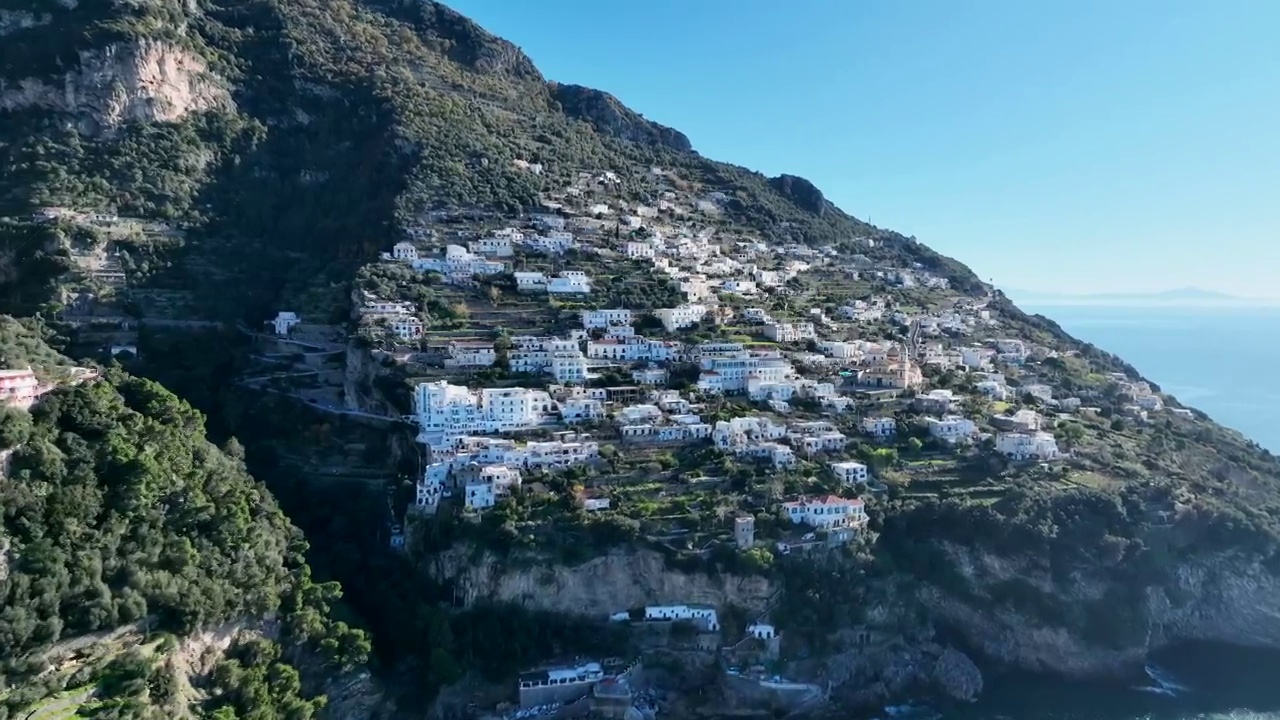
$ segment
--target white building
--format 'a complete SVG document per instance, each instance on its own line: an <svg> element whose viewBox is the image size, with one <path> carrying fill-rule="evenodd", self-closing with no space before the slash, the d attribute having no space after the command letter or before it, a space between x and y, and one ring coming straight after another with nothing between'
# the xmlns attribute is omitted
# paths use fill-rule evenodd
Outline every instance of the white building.
<svg viewBox="0 0 1280 720"><path fill-rule="evenodd" d="M700 304L688 304L673 308L662 308L653 311L653 315L661 321L668 332L672 332L689 327L701 321L707 313L707 308Z"/></svg>
<svg viewBox="0 0 1280 720"><path fill-rule="evenodd" d="M547 282L546 291L551 294L589 294L592 290L591 281L583 271L562 271L559 276L552 278Z"/></svg>
<svg viewBox="0 0 1280 720"><path fill-rule="evenodd" d="M795 371L789 361L775 355L763 355L756 353L745 353L737 356L723 357L703 357L701 365L704 370L698 382L699 390L712 394L747 392L750 379L754 379L763 385L781 385L795 376Z"/></svg>
<svg viewBox="0 0 1280 720"><path fill-rule="evenodd" d="M819 351L829 357L839 359L854 359L858 358L860 353L856 343L840 341L820 341L818 344Z"/></svg>
<svg viewBox="0 0 1280 720"><path fill-rule="evenodd" d="M445 381L418 384L414 394L415 421L420 429L419 441L430 442L433 438L504 432L534 427L553 411L553 403L546 391L520 388L483 389L475 392L464 386L451 385Z"/></svg>
<svg viewBox="0 0 1280 720"><path fill-rule="evenodd" d="M444 363L445 367L455 368L464 367L492 367L496 361L496 352L494 343L483 341L451 341L448 346L448 356Z"/></svg>
<svg viewBox="0 0 1280 720"><path fill-rule="evenodd" d="M741 295L755 295L758 291L755 281L751 280L728 280L723 283L721 287L723 291Z"/></svg>
<svg viewBox="0 0 1280 720"><path fill-rule="evenodd" d="M508 354L509 368L511 372L528 373L541 373L551 367L553 353L579 352L579 343L574 340L541 336L516 336L511 338L512 348Z"/></svg>
<svg viewBox="0 0 1280 720"><path fill-rule="evenodd" d="M559 401L558 406L562 420L567 423L587 422L602 418L604 414L603 403L598 399L587 397L571 397Z"/></svg>
<svg viewBox="0 0 1280 720"><path fill-rule="evenodd" d="M849 485L855 484L861 482L865 483L868 479L868 469L866 465L862 463L850 461L845 461L841 462L831 462L830 467L838 480L844 484Z"/></svg>
<svg viewBox="0 0 1280 720"><path fill-rule="evenodd" d="M816 332L813 323L806 322L782 323L767 323L764 328L764 335L775 342L792 343L816 339Z"/></svg>
<svg viewBox="0 0 1280 720"><path fill-rule="evenodd" d="M541 292L547 289L548 280L542 272L515 272L513 275L516 283L517 291L524 292Z"/></svg>
<svg viewBox="0 0 1280 720"><path fill-rule="evenodd" d="M949 444L953 444L969 440L977 433L977 426L972 420L960 416L950 415L940 419L932 418L927 419L928 431L931 436Z"/></svg>
<svg viewBox="0 0 1280 720"><path fill-rule="evenodd" d="M743 319L751 322L764 323L769 323L774 320L764 308L754 307L742 309Z"/></svg>
<svg viewBox="0 0 1280 720"><path fill-rule="evenodd" d="M1011 432L996 434L996 450L1014 460L1026 460L1033 459L1047 461L1056 459L1061 455L1055 439L1052 435L1046 432Z"/></svg>
<svg viewBox="0 0 1280 720"><path fill-rule="evenodd" d="M678 605L652 605L644 608L641 618L644 622L670 622L683 621L692 622L705 632L717 632L720 628L716 609L710 605L690 604ZM611 620L617 622L626 622L632 620L632 614L626 610L610 615Z"/></svg>
<svg viewBox="0 0 1280 720"><path fill-rule="evenodd" d="M279 311L275 319L271 321L276 335L281 336L287 336L294 326L300 323L300 319L296 313L287 311Z"/></svg>
<svg viewBox="0 0 1280 720"><path fill-rule="evenodd" d="M412 261L418 259L418 255L417 248L411 243L402 241L394 245L392 251L392 258L401 261Z"/></svg>
<svg viewBox="0 0 1280 720"><path fill-rule="evenodd" d="M654 244L646 241L630 241L624 244L624 253L627 257L635 259L651 259L655 257L657 253L657 249Z"/></svg>
<svg viewBox="0 0 1280 720"><path fill-rule="evenodd" d="M573 385L585 383L588 378L587 360L578 349L571 351L556 352L552 353L548 370L558 383Z"/></svg>
<svg viewBox="0 0 1280 720"><path fill-rule="evenodd" d="M424 329L423 322L417 317L413 315L392 316L389 321L390 326L393 333L402 340L411 340L419 338L423 335Z"/></svg>
<svg viewBox="0 0 1280 720"><path fill-rule="evenodd" d="M506 237L496 237L484 238L469 242L468 246L469 252L488 257L509 257L513 256L512 237Z"/></svg>
<svg viewBox="0 0 1280 720"><path fill-rule="evenodd" d="M802 498L798 500L783 503L784 512L793 524L805 524L815 528L826 529L841 527L856 527L865 525L868 520L865 510L865 503L860 499L846 499L831 495L819 498Z"/></svg>
<svg viewBox="0 0 1280 720"><path fill-rule="evenodd" d="M596 310L581 310L580 315L582 326L587 329L598 328L608 328L612 326L630 326L633 321L633 312L629 309L600 309Z"/></svg>
<svg viewBox="0 0 1280 720"><path fill-rule="evenodd" d="M861 420L861 428L864 433L874 438L883 439L891 437L896 434L897 427L897 423L894 418L886 417L868 417Z"/></svg>
<svg viewBox="0 0 1280 720"><path fill-rule="evenodd" d="M412 265L416 270L428 272L436 272L446 276L454 276L491 275L503 272L506 267L500 262L491 261L471 252L459 245L447 245L443 258L419 258L412 261Z"/></svg>
<svg viewBox="0 0 1280 720"><path fill-rule="evenodd" d="M913 407L920 412L941 414L950 412L957 405L957 399L953 391L946 389L934 389L913 398Z"/></svg>

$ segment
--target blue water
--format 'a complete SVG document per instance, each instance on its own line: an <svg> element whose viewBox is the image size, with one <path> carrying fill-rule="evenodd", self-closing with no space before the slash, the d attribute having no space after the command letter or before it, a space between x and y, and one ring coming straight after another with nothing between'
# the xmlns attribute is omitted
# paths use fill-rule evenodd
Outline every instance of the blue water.
<svg viewBox="0 0 1280 720"><path fill-rule="evenodd" d="M1280 422L1280 374L1274 370L1275 357L1280 356L1280 308L1178 308L1079 306L1057 305L1036 307L1024 306L1024 311L1042 314L1059 323L1070 334L1120 356L1145 376L1188 405L1205 412L1216 421L1241 432L1272 452L1280 452Z"/></svg>
<svg viewBox="0 0 1280 720"><path fill-rule="evenodd" d="M894 717L898 720L1136 720L1280 720L1280 653L1201 644L1163 651L1144 669L1135 669L1132 679L1108 683L1075 683L1024 674L1001 675L991 672L982 699L971 705L936 710L917 707L915 712L880 713L879 717Z"/></svg>

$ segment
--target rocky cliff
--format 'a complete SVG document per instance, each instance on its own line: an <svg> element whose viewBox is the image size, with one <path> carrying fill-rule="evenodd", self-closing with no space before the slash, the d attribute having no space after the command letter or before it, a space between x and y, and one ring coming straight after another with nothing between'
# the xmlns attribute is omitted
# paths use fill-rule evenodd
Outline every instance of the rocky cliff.
<svg viewBox="0 0 1280 720"><path fill-rule="evenodd" d="M197 112L230 107L232 103L227 84L210 71L203 59L190 51L165 42L141 41L134 43L119 43L80 53L78 67L57 79L29 78L6 82L0 79L0 112L35 108L56 111L74 116L77 130L88 136L107 135L129 121L175 121ZM17 21L10 18L5 26Z"/></svg>
<svg viewBox="0 0 1280 720"><path fill-rule="evenodd" d="M965 598L929 585L917 595L936 623L960 635L971 649L996 663L1078 677L1110 675L1130 670L1151 652L1180 641L1211 641L1242 645L1280 648L1280 578L1255 558L1237 554L1205 555L1176 564L1171 577L1143 586L1134 579L1127 581L1102 575L1108 568L1072 573L1068 579L1055 579L1041 558L1000 556L952 544L947 550L972 590ZM1011 587L1016 584L1019 602L1010 602Z"/></svg>
<svg viewBox="0 0 1280 720"><path fill-rule="evenodd" d="M436 580L454 582L459 601L468 604L484 601L517 603L537 610L602 617L615 612L651 603L705 603L723 607L738 606L753 614L763 611L777 588L766 578L723 575L688 574L668 568L662 556L651 550L614 551L577 566L544 565L524 567L484 551L461 547L422 560L426 571Z"/></svg>
<svg viewBox="0 0 1280 720"><path fill-rule="evenodd" d="M692 151L692 145L687 136L677 130L648 120L625 106L614 96L605 92L577 85L552 83L550 87L552 95L567 115L588 122L601 134L641 144L667 148L687 152Z"/></svg>

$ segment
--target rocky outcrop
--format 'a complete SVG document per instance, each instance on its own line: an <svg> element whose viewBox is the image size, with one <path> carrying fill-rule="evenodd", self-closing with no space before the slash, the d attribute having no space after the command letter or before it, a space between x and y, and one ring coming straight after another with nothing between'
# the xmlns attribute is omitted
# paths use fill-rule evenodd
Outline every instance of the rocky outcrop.
<svg viewBox="0 0 1280 720"><path fill-rule="evenodd" d="M968 598L927 586L917 595L936 623L960 634L972 649L990 660L1010 666L1077 677L1112 675L1130 670L1151 652L1180 641L1211 641L1238 645L1280 648L1280 578L1258 559L1240 555L1209 555L1182 560L1165 580L1134 592L1106 574L1107 568L1075 573L1068 582L1057 582L1038 559L994 556L974 547L950 545L946 550L974 593ZM1025 607L1015 608L1007 600L1007 587L1016 582Z"/></svg>
<svg viewBox="0 0 1280 720"><path fill-rule="evenodd" d="M516 45L492 34L468 18L442 3L428 1L413 4L410 19L424 42L454 62L478 73L544 82L543 77L534 64Z"/></svg>
<svg viewBox="0 0 1280 720"><path fill-rule="evenodd" d="M16 32L30 28L49 24L52 20L52 16L47 13L38 14L29 11L4 9L0 8L0 37Z"/></svg>
<svg viewBox="0 0 1280 720"><path fill-rule="evenodd" d="M821 216L828 210L828 204L822 192L811 182L804 178L791 175L784 174L769 180L770 186L800 208L808 212Z"/></svg>
<svg viewBox="0 0 1280 720"><path fill-rule="evenodd" d="M692 145L686 135L672 128L650 121L624 105L614 96L605 92L577 85L551 83L550 88L552 96L568 116L588 122L601 134L648 146L664 147L684 152L692 152Z"/></svg>
<svg viewBox="0 0 1280 720"><path fill-rule="evenodd" d="M820 673L831 685L836 707L876 707L912 696L929 695L968 702L977 698L983 687L982 673L969 657L955 648L942 646L933 642L900 638L891 642L868 648L857 648L828 656Z"/></svg>
<svg viewBox="0 0 1280 720"><path fill-rule="evenodd" d="M937 659L932 670L932 680L945 696L958 700L973 701L980 695L983 688L983 678L980 670L968 656L951 647L946 647Z"/></svg>
<svg viewBox="0 0 1280 720"><path fill-rule="evenodd" d="M121 43L80 53L78 69L57 80L31 78L10 82L0 81L0 112L40 107L74 116L78 131L89 136L106 134L131 121L176 121L193 113L232 106L228 85L210 71L202 58L186 49L164 42L142 41L135 43Z"/></svg>
<svg viewBox="0 0 1280 720"><path fill-rule="evenodd" d="M327 703L319 717L335 720L383 720L394 715L394 704L387 699L379 683L363 668L346 672L335 672L323 666L308 667L315 664L305 653L294 650L288 659L296 665L303 676L307 692L318 692L326 695ZM258 637L266 637L278 640L278 626L275 622L237 621L198 631L182 639L171 657L171 666L181 684L189 689L214 670L235 642Z"/></svg>
<svg viewBox="0 0 1280 720"><path fill-rule="evenodd" d="M455 548L423 560L426 571L435 579L454 583L459 601L468 604L487 601L516 603L533 609L602 618L611 613L647 604L664 603L704 603L722 606L734 605L756 613L763 611L776 588L769 580L756 576L711 575L685 573L668 568L660 554L650 550L620 550L607 553L575 567L545 563L527 567L488 552L469 548Z"/></svg>

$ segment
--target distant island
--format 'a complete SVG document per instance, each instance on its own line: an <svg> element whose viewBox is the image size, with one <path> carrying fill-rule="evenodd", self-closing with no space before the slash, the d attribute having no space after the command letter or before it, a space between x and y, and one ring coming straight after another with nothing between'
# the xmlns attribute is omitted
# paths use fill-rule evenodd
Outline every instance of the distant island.
<svg viewBox="0 0 1280 720"><path fill-rule="evenodd" d="M1016 302L1031 305L1097 305L1130 306L1193 307L1218 306L1269 306L1280 305L1280 299L1245 297L1194 287L1187 287L1147 293L1121 293L1079 294L1046 292L1021 289L1004 289L1004 293Z"/></svg>

